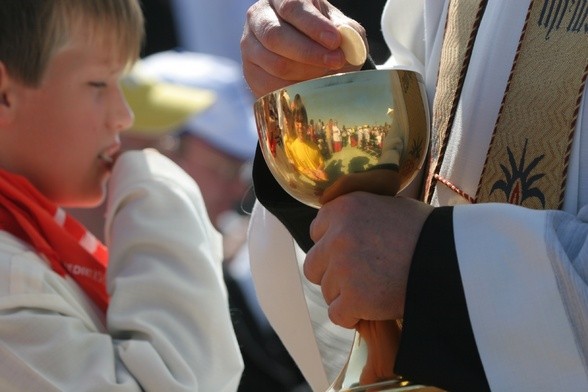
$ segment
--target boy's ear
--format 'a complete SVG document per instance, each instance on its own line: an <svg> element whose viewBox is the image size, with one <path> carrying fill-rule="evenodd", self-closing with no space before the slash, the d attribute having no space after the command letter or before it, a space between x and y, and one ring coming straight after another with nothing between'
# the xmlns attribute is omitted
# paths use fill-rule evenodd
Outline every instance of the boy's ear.
<svg viewBox="0 0 588 392"><path fill-rule="evenodd" d="M14 79L11 78L5 65L5 64L0 61L0 125L6 124L13 116L15 100L14 91Z"/></svg>

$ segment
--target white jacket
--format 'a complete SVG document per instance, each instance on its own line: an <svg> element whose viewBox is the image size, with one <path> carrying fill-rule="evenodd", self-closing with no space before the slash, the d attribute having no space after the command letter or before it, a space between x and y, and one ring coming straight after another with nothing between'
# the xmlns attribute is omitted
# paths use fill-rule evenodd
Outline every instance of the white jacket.
<svg viewBox="0 0 588 392"><path fill-rule="evenodd" d="M191 178L170 161L154 151L124 153L115 165L109 189L106 232L110 255L107 288L111 298L107 314L102 314L71 279L61 277L27 244L4 232L0 232L0 390L7 391L236 391L243 365L230 320L226 290L223 283L221 265L221 238L209 221L199 189Z"/></svg>

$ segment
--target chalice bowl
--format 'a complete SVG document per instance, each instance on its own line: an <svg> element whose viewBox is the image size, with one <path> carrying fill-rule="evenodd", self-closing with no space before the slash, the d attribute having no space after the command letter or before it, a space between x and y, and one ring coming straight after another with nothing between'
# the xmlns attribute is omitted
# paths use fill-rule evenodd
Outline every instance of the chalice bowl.
<svg viewBox="0 0 588 392"><path fill-rule="evenodd" d="M262 154L272 174L285 191L302 203L317 208L324 202L349 191L360 190L393 195L411 183L423 165L429 144L430 126L428 107L421 75L413 71L388 69L343 73L302 82L267 94L256 101L254 109ZM357 324L354 342L347 363L327 392L396 391L426 388L414 385L394 374L393 367L399 336L400 320L374 321L362 320Z"/></svg>

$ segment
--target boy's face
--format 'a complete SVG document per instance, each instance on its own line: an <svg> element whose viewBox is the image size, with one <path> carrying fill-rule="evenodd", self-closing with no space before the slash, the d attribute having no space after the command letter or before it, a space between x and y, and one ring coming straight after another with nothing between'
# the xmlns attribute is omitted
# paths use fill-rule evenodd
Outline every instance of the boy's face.
<svg viewBox="0 0 588 392"><path fill-rule="evenodd" d="M87 206L99 203L104 197L105 184L112 166L109 162L120 146L119 133L132 125L133 116L118 85L125 64L117 61L116 51L111 49L114 45L93 45L73 33L71 42L55 54L50 61L40 86L33 88L16 83L14 117L12 123L12 136L2 135L2 142L6 145L0 149L5 158L0 157L0 165L9 170L25 176L43 193L58 204L69 206Z"/></svg>

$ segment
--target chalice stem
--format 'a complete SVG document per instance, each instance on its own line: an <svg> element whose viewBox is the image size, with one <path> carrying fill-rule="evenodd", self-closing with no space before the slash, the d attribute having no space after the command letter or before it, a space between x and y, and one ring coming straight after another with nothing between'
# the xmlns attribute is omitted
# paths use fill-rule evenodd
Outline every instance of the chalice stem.
<svg viewBox="0 0 588 392"><path fill-rule="evenodd" d="M391 390L407 385L394 372L394 365L400 337L400 329L399 322L395 320L362 320L357 324L353 346L347 363L342 370L327 392L369 392Z"/></svg>

